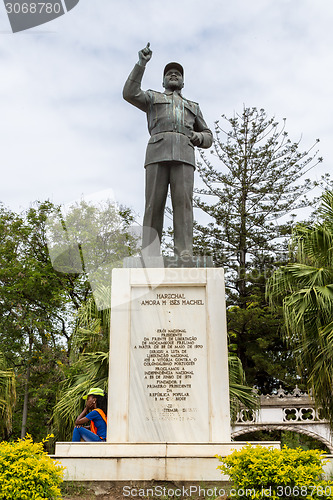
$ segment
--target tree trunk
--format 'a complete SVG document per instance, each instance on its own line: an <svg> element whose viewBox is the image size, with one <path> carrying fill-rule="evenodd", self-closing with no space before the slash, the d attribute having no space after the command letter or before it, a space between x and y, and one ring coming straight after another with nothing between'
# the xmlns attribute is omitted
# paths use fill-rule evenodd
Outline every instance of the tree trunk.
<svg viewBox="0 0 333 500"><path fill-rule="evenodd" d="M239 266L238 289L241 300L240 303L240 307L245 308L246 306L245 298L246 294L246 265L247 243L247 230L246 226L247 222L247 210L248 188L248 123L246 119L244 130L245 128L244 135L245 137L244 146L242 174L241 184L240 217L239 251Z"/></svg>
<svg viewBox="0 0 333 500"><path fill-rule="evenodd" d="M29 385L30 379L30 367L32 348L33 340L32 336L32 332L30 332L29 335L29 352L27 366L26 378L25 385L24 394L23 413L22 418L21 435L21 439L25 438L26 432L27 421L28 409Z"/></svg>

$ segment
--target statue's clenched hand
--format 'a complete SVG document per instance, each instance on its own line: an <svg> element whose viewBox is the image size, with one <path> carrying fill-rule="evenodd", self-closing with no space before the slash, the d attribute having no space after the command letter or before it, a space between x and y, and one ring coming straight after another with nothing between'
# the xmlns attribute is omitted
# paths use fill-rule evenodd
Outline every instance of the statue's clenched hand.
<svg viewBox="0 0 333 500"><path fill-rule="evenodd" d="M139 65L144 66L145 66L152 56L152 52L150 48L150 43L148 42L145 48L139 51L138 56L139 54Z"/></svg>
<svg viewBox="0 0 333 500"><path fill-rule="evenodd" d="M190 138L190 142L191 141L193 145L198 146L200 146L202 142L202 134L199 132L192 132L192 134Z"/></svg>

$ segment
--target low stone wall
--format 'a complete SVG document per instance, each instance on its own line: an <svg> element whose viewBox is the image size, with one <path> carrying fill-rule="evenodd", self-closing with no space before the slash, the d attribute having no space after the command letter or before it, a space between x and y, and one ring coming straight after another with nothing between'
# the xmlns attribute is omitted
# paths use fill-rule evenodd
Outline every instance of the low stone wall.
<svg viewBox="0 0 333 500"><path fill-rule="evenodd" d="M323 465L325 477L325 479L329 479L333 480L333 455L324 455L322 461L327 463Z"/></svg>
<svg viewBox="0 0 333 500"><path fill-rule="evenodd" d="M85 443L65 443L56 443L55 453L52 457L66 467L65 476L65 481L126 481L130 480L141 481L228 481L228 476L221 475L221 471L217 469L219 462L215 455L225 456L246 446L247 442L217 443ZM261 442L251 444L259 444L263 446L280 448L280 442Z"/></svg>

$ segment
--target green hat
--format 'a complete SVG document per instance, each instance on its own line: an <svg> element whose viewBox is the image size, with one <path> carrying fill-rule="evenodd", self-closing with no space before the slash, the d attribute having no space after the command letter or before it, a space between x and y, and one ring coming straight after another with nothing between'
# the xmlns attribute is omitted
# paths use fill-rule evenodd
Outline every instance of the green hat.
<svg viewBox="0 0 333 500"><path fill-rule="evenodd" d="M104 396L104 390L100 388L91 388L88 393L87 395L83 396L84 401L85 400L87 399L89 395L100 396Z"/></svg>

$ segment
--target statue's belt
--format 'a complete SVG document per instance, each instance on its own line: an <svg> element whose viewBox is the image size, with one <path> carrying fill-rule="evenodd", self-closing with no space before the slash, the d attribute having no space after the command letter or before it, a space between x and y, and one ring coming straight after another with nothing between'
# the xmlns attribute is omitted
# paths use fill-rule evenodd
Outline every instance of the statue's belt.
<svg viewBox="0 0 333 500"><path fill-rule="evenodd" d="M180 125L174 125L172 126L166 126L168 127L162 126L157 126L153 128L150 132L151 136L155 135L160 133L169 132L179 133L185 135L190 138L192 135L193 131L190 129L184 126Z"/></svg>

